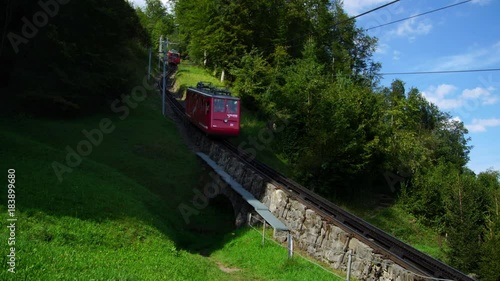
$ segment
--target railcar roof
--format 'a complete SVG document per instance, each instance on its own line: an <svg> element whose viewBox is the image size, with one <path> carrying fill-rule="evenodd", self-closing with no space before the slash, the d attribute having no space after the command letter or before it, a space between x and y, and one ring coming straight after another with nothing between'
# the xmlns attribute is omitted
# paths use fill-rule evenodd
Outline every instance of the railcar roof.
<svg viewBox="0 0 500 281"><path fill-rule="evenodd" d="M188 89L197 93L207 96L216 98L227 99L236 100L240 100L240 98L227 95L222 95L214 93L208 90L205 90L192 87L189 87Z"/></svg>

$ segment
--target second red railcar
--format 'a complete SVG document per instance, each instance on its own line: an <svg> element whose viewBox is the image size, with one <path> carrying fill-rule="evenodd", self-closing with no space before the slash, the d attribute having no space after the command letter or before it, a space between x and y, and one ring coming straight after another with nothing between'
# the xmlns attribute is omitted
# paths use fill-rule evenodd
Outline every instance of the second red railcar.
<svg viewBox="0 0 500 281"><path fill-rule="evenodd" d="M169 50L167 54L167 60L169 64L177 65L180 64L180 55L177 51L173 50Z"/></svg>
<svg viewBox="0 0 500 281"><path fill-rule="evenodd" d="M200 128L201 130L210 135L229 136L235 136L239 135L240 129L240 99L231 96L229 91L215 88L209 83L203 82L199 82L196 88L190 86L187 90L185 112L191 122Z"/></svg>

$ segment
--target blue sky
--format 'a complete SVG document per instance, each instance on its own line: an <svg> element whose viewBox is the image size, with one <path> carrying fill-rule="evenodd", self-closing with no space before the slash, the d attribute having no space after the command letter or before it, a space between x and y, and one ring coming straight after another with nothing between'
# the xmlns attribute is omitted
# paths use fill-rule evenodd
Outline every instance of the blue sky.
<svg viewBox="0 0 500 281"><path fill-rule="evenodd" d="M440 11L383 27L367 30L368 34L379 38L379 44L374 59L382 63L382 73L425 71L458 70L500 68L500 0L476 0ZM468 127L471 143L474 147L471 152L468 167L477 173L492 168L500 171L500 132L500 72L473 72L468 73L408 75L399 75L383 76L382 85L388 86L394 79L399 78L405 82L407 90L413 87L418 88L430 102L434 103L443 111L449 112L454 118L459 118ZM357 19L357 27L368 28L461 2L456 0L401 0L401 1ZM352 16L390 2L390 0L344 0L344 8Z"/></svg>
<svg viewBox="0 0 500 281"><path fill-rule="evenodd" d="M500 0L474 0L473 1L409 20L366 31L370 35L379 38L379 45L373 59L382 63L382 73L500 68ZM382 85L389 85L394 79L398 78L404 81L408 90L412 87L418 88L430 102L464 122L471 138L470 145L474 146L470 154L469 168L478 173L489 168L500 170L500 138L500 71L496 72L479 72L465 73L383 76ZM464 0L401 0L401 1L357 19L357 27L368 28L461 2ZM344 0L344 8L351 15L356 15L392 1L390 0ZM143 6L146 0L130 0L134 3Z"/></svg>

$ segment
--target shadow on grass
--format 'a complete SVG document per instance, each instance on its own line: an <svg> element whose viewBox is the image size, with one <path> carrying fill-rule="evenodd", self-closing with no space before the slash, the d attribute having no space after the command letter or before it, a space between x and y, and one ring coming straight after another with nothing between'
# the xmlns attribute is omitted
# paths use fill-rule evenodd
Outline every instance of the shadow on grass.
<svg viewBox="0 0 500 281"><path fill-rule="evenodd" d="M225 242L225 238L236 230L234 213L232 205L228 198L222 195L219 195L209 201L209 206L203 210L197 215L190 217L190 222L185 225L185 230L192 234L192 237L185 237L179 241L179 246L191 252L200 254L204 256L208 256L213 252L223 247Z"/></svg>
<svg viewBox="0 0 500 281"><path fill-rule="evenodd" d="M104 137L101 145L93 148L93 152L87 157L83 157L78 165L67 166L68 152L64 147L69 146L73 149L82 140L81 129L92 129L103 116L76 120L50 120L24 119L13 123L12 119L0 120L0 135L1 145L9 148L0 150L1 170L16 169L17 178L16 183L18 194L15 207L26 219L33 218L45 226L29 230L33 239L43 243L58 241L63 244L74 244L78 238L78 230L75 225L61 226L65 218L73 218L94 224L96 228L103 224L126 221L152 226L175 243L176 247L191 252L206 254L222 246L223 237L235 228L232 207L228 208L224 200L215 200L187 225L184 221L178 208L180 203L190 201L193 196L192 188L202 188L209 175L199 176L204 173L196 157L189 152L178 136L174 125L153 114L143 112L130 117L121 123L117 122L115 131ZM60 164L57 169L66 169L60 182L52 166L56 161ZM148 235L148 231L137 229L138 235L132 234L134 241ZM127 234L131 227L121 226L112 235ZM84 243L99 243L100 239L111 238L89 237ZM0 205L7 201L7 192L1 192ZM150 106L146 106L139 110L149 111Z"/></svg>

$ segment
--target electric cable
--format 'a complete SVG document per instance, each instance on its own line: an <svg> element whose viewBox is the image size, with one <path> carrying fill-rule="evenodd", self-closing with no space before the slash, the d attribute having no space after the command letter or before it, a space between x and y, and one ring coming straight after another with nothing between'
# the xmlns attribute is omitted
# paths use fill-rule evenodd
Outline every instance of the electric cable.
<svg viewBox="0 0 500 281"><path fill-rule="evenodd" d="M372 27L371 27L365 30L369 30L381 27L392 24L397 23L403 21L421 16L435 12L449 8L463 4L473 1L471 0L467 0L465 1L464 1L450 5L436 9L419 14L415 15L405 18L397 20L387 23Z"/></svg>

